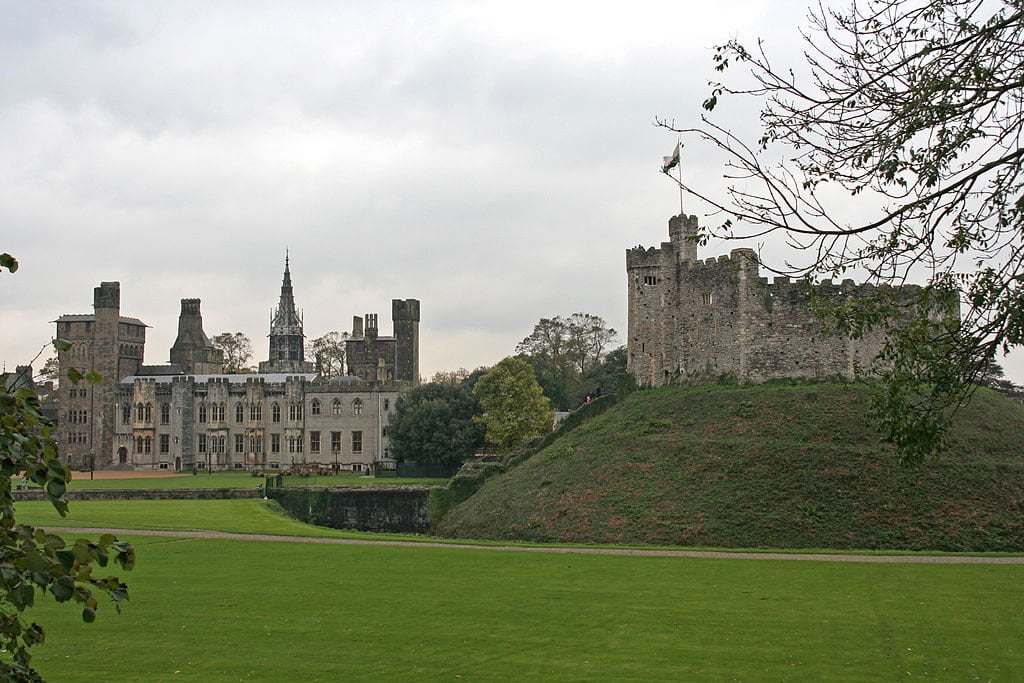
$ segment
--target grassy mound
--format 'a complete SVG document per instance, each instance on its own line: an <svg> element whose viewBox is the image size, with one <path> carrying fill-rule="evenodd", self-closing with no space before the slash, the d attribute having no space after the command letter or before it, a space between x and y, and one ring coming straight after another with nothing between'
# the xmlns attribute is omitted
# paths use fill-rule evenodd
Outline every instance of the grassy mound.
<svg viewBox="0 0 1024 683"><path fill-rule="evenodd" d="M812 385L713 388L672 387L643 391L572 431L509 472L493 478L441 522L435 531L445 536L566 542L741 547L898 549L968 551L1022 551L1024 545L1024 407L993 392L981 390L958 415L944 455L914 468L899 465L891 447L883 443L865 412L870 389L859 385Z"/></svg>

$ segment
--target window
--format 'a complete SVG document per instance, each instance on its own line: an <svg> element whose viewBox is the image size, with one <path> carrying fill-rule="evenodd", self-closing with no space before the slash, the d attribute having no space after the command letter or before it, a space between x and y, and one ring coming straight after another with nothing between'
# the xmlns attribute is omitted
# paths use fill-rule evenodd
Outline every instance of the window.
<svg viewBox="0 0 1024 683"><path fill-rule="evenodd" d="M148 423L152 421L152 403L146 403L144 407L144 421Z"/></svg>
<svg viewBox="0 0 1024 683"><path fill-rule="evenodd" d="M243 468L243 464L240 462L237 462L233 463L233 468L236 469L241 469Z"/></svg>
<svg viewBox="0 0 1024 683"><path fill-rule="evenodd" d="M80 416L80 423L84 424L87 423L88 419L88 411L86 410L82 410Z"/></svg>
<svg viewBox="0 0 1024 683"><path fill-rule="evenodd" d="M143 439L143 453L147 454L151 453L152 445L152 438L148 436Z"/></svg>
<svg viewBox="0 0 1024 683"><path fill-rule="evenodd" d="M131 420L131 405L127 403L122 407L122 424L129 424Z"/></svg>
<svg viewBox="0 0 1024 683"><path fill-rule="evenodd" d="M136 404L136 422L142 422L144 418L144 406L141 402Z"/></svg>
<svg viewBox="0 0 1024 683"><path fill-rule="evenodd" d="M255 453L263 453L263 442L262 435L252 435L249 439L250 452Z"/></svg>
<svg viewBox="0 0 1024 683"><path fill-rule="evenodd" d="M388 433L388 428L386 425L382 427L381 434L384 437L386 437Z"/></svg>
<svg viewBox="0 0 1024 683"><path fill-rule="evenodd" d="M225 404L221 403L215 403L211 405L211 420L215 422L223 422L225 419Z"/></svg>
<svg viewBox="0 0 1024 683"><path fill-rule="evenodd" d="M645 285L658 285L658 280L656 276L644 276L643 280Z"/></svg>
<svg viewBox="0 0 1024 683"><path fill-rule="evenodd" d="M289 420L295 421L303 419L303 408L302 404L289 404Z"/></svg>
<svg viewBox="0 0 1024 683"><path fill-rule="evenodd" d="M281 434L271 434L271 453L279 453L281 449Z"/></svg>
<svg viewBox="0 0 1024 683"><path fill-rule="evenodd" d="M143 437L139 436L135 438L135 453L141 453L143 448Z"/></svg>
<svg viewBox="0 0 1024 683"><path fill-rule="evenodd" d="M303 440L301 436L300 437L288 436L288 449L289 453L303 453Z"/></svg>
<svg viewBox="0 0 1024 683"><path fill-rule="evenodd" d="M320 453L320 431L310 431L310 453Z"/></svg>
<svg viewBox="0 0 1024 683"><path fill-rule="evenodd" d="M332 403L332 414L336 415L340 415L342 412L342 408L341 403L339 399L335 399Z"/></svg>
<svg viewBox="0 0 1024 683"><path fill-rule="evenodd" d="M200 403L198 410L198 422L203 423L207 422L207 408L205 403Z"/></svg>
<svg viewBox="0 0 1024 683"><path fill-rule="evenodd" d="M362 453L362 431L352 431L352 453Z"/></svg>
<svg viewBox="0 0 1024 683"><path fill-rule="evenodd" d="M363 403L361 399L358 398L353 401L352 407L353 405L353 414L358 416L362 414L363 408Z"/></svg>
<svg viewBox="0 0 1024 683"><path fill-rule="evenodd" d="M235 421L239 423L243 422L244 418L244 409L243 404L239 402L240 403L236 403L235 410Z"/></svg>
<svg viewBox="0 0 1024 683"><path fill-rule="evenodd" d="M713 297L711 292L706 292L702 294L702 301L704 305L711 305L713 302Z"/></svg>
<svg viewBox="0 0 1024 683"><path fill-rule="evenodd" d="M390 409L390 400L386 397L383 402L383 407L385 411L389 411Z"/></svg>
<svg viewBox="0 0 1024 683"><path fill-rule="evenodd" d="M159 469L162 470L168 470L169 468L169 463L165 462L161 462L160 464L159 462Z"/></svg>
<svg viewBox="0 0 1024 683"><path fill-rule="evenodd" d="M281 410L279 404L275 402L272 406L272 423L279 423L281 420Z"/></svg>
<svg viewBox="0 0 1024 683"><path fill-rule="evenodd" d="M241 434L234 434L234 453L244 453L244 436Z"/></svg>
<svg viewBox="0 0 1024 683"><path fill-rule="evenodd" d="M160 422L165 425L169 424L170 416L170 404L166 403L161 404L161 409Z"/></svg>
<svg viewBox="0 0 1024 683"><path fill-rule="evenodd" d="M161 454L165 454L169 453L169 435L165 434L161 434L159 437L159 451Z"/></svg>
<svg viewBox="0 0 1024 683"><path fill-rule="evenodd" d="M321 405L319 400L314 399L311 404L311 415L315 416L319 416L321 413Z"/></svg>
<svg viewBox="0 0 1024 683"><path fill-rule="evenodd" d="M258 403L253 403L250 407L250 421L262 421L262 405Z"/></svg>
<svg viewBox="0 0 1024 683"><path fill-rule="evenodd" d="M331 451L334 453L341 453L341 441L342 439L340 431L331 431Z"/></svg>
<svg viewBox="0 0 1024 683"><path fill-rule="evenodd" d="M225 438L223 435L219 436L214 435L210 437L210 442L211 452L217 454L223 454L225 451Z"/></svg>
<svg viewBox="0 0 1024 683"><path fill-rule="evenodd" d="M207 434L198 434L198 440L197 453L207 453Z"/></svg>

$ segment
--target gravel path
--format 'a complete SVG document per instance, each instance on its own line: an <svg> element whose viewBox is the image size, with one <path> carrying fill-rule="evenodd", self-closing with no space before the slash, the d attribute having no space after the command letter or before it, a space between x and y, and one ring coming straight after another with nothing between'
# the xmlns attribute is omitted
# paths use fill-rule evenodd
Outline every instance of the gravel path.
<svg viewBox="0 0 1024 683"><path fill-rule="evenodd" d="M989 564L1024 565L1024 557L928 555L872 555L807 553L737 552L641 549L594 548L563 546L547 546L539 547L504 545L485 545L466 543L450 543L305 537L208 531L112 529L108 528L54 528L54 532L65 534L105 534L151 536L181 538L217 539L341 545L371 545L380 546L504 551L511 552L669 557L774 560L788 560L871 563L917 564Z"/></svg>

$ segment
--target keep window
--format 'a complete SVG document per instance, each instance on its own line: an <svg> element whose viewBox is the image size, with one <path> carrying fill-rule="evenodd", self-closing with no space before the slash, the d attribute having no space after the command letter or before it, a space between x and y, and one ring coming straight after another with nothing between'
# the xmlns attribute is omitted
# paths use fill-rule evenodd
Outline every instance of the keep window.
<svg viewBox="0 0 1024 683"><path fill-rule="evenodd" d="M352 431L352 453L361 453L362 451L363 440L362 439L362 431Z"/></svg>

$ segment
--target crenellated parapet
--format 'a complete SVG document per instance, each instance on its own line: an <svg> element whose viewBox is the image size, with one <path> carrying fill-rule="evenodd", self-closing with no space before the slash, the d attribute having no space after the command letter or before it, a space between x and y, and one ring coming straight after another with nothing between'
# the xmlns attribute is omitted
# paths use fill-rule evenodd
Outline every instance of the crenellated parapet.
<svg viewBox="0 0 1024 683"><path fill-rule="evenodd" d="M782 276L762 277L757 253L747 248L734 249L727 255L699 259L696 252L697 218L676 216L670 222L670 241L656 248L635 247L626 251L628 283L628 368L641 385L659 385L678 381L732 378L738 381L757 382L780 377L851 377L870 370L886 339L880 330L871 330L854 340L827 329L814 310L823 300L885 298L911 299L920 294L922 288L912 285L896 288L859 284L852 280L811 282Z"/></svg>

